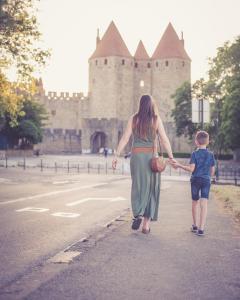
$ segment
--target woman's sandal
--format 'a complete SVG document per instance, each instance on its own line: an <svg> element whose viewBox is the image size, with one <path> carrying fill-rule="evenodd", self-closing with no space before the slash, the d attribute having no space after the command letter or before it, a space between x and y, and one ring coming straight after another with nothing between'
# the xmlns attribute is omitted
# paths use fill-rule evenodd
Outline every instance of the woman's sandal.
<svg viewBox="0 0 240 300"><path fill-rule="evenodd" d="M141 224L142 220L142 218L140 217L136 217L133 219L132 228L134 230L138 230Z"/></svg>
<svg viewBox="0 0 240 300"><path fill-rule="evenodd" d="M142 233L147 234L151 233L150 232L150 228L148 229L144 229L143 227L142 232Z"/></svg>

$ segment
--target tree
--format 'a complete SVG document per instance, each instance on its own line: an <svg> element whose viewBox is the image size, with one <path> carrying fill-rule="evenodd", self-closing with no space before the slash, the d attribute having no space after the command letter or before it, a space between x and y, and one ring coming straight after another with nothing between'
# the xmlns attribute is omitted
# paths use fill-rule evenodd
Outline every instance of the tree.
<svg viewBox="0 0 240 300"><path fill-rule="evenodd" d="M35 15L36 11L34 4L34 0L0 0L0 64L1 68L13 66L15 67L20 78L25 80L29 78L34 70L35 66L39 66L44 65L49 54L49 52L38 47L37 43L40 39L41 35L38 29L38 23Z"/></svg>
<svg viewBox="0 0 240 300"><path fill-rule="evenodd" d="M185 82L182 86L177 89L175 93L172 97L174 99L175 107L172 111L171 115L174 119L176 126L176 132L177 136L179 136L183 135L191 140L195 131L196 131L197 127L193 122L192 124L191 100L192 102L191 93L191 85L189 82Z"/></svg>
<svg viewBox="0 0 240 300"><path fill-rule="evenodd" d="M36 9L34 5L35 0L0 0L0 129L4 126L5 118L4 116L7 115L10 126L17 126L18 117L24 114L22 107L27 95L35 93L34 88L34 81L32 78L32 74L35 69L45 65L46 61L49 56L49 51L43 50L39 47L37 45L40 39L41 35L38 29L38 25L36 17ZM7 71L11 68L15 69L18 76L17 82L9 82L6 75Z"/></svg>
<svg viewBox="0 0 240 300"><path fill-rule="evenodd" d="M221 129L221 134L223 135L225 143L225 148L229 148L234 151L240 149L240 73L231 77L231 81L228 82L226 87L227 93L224 99L222 114L222 120L223 118Z"/></svg>
<svg viewBox="0 0 240 300"><path fill-rule="evenodd" d="M16 125L18 115L22 115L23 113L22 108L23 102L23 98L21 94L16 94L17 85L13 83L9 82L4 74L0 72L0 129L4 126L5 118L5 114L7 113L11 121L12 126Z"/></svg>
<svg viewBox="0 0 240 300"><path fill-rule="evenodd" d="M18 125L13 127L10 124L10 119L8 115L6 116L6 120L4 128L2 130L2 134L6 136L8 140L9 145L11 148L17 146L23 149L31 148L33 144L36 144L42 141L44 121L47 120L47 114L45 109L43 105L32 99L27 99L23 104L23 109L24 115L18 117Z"/></svg>
<svg viewBox="0 0 240 300"><path fill-rule="evenodd" d="M220 123L218 137L220 140L224 149L230 149L236 152L239 152L240 146L240 129L239 125L240 115L240 89L239 91L240 83L240 36L232 43L229 42L225 43L223 47L218 48L218 51L216 57L210 60L209 80L215 83L218 88L218 94L217 101L215 101L215 107L219 108Z"/></svg>

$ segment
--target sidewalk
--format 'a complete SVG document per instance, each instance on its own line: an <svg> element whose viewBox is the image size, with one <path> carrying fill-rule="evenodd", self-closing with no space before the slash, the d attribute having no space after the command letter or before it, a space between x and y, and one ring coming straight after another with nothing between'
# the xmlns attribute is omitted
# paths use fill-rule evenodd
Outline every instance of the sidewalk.
<svg viewBox="0 0 240 300"><path fill-rule="evenodd" d="M210 299L225 300L235 300L240 299L240 236L239 227L234 224L230 216L224 213L214 201L210 200L208 220L205 237L196 236L190 232L191 220L191 203L188 183L170 182L168 188L162 191L160 203L160 220L152 224L150 235L145 235L140 232L134 232L130 230L130 218L121 225L116 226L106 237L100 240L77 258L62 272L30 294L26 299L52 299L109 300L191 300L206 300Z"/></svg>

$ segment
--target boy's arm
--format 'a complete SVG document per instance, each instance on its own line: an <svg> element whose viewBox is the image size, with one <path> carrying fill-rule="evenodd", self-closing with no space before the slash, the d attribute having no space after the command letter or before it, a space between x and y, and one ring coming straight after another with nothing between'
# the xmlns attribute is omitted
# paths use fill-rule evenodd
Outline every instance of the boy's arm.
<svg viewBox="0 0 240 300"><path fill-rule="evenodd" d="M180 168L186 171L188 171L192 173L193 172L195 168L195 164L191 164L187 166L188 165L183 165L177 162L175 165L175 166Z"/></svg>
<svg viewBox="0 0 240 300"><path fill-rule="evenodd" d="M210 168L210 172L212 178L215 174L215 166L213 166Z"/></svg>

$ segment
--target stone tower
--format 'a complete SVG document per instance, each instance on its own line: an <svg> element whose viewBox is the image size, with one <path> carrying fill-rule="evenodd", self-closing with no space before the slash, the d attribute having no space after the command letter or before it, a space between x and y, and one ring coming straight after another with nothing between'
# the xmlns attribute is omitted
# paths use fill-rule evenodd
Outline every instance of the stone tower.
<svg viewBox="0 0 240 300"><path fill-rule="evenodd" d="M171 117L171 111L174 107L174 101L171 96L175 93L176 89L182 85L186 81L191 82L191 60L186 52L184 48L184 42L183 38L180 40L175 31L171 23L169 23L157 47L152 56L152 96L156 99L161 117L164 123L166 131L168 135L173 148L176 152L184 151L188 151L189 146L184 138L176 138L176 132L175 125Z"/></svg>
<svg viewBox="0 0 240 300"><path fill-rule="evenodd" d="M129 111L132 112L133 108L133 82L134 78L133 69L134 60L122 38L114 22L111 23L101 40L98 36L96 48L89 60L89 113L88 118L84 119L84 124L86 129L83 136L83 145L88 148L92 149L93 152L97 152L101 147L112 147L117 144L122 134L126 122L129 117ZM90 137L90 145L89 142L89 135Z"/></svg>
<svg viewBox="0 0 240 300"><path fill-rule="evenodd" d="M90 118L110 118L127 119L129 115L129 103L132 103L133 95L133 59L117 28L112 21L106 32L103 36L101 40L99 39L94 52L89 61L89 87L90 109Z"/></svg>
<svg viewBox="0 0 240 300"><path fill-rule="evenodd" d="M176 89L182 85L186 81L190 82L191 66L191 61L184 48L184 43L183 39L179 39L171 23L169 23L157 47L152 56L152 95L157 101L161 116L164 122L168 122L171 121L170 114L171 111L174 107L174 102L170 95L175 93Z"/></svg>
<svg viewBox="0 0 240 300"><path fill-rule="evenodd" d="M133 98L134 104L134 112L137 111L139 100L142 94L151 94L151 60L146 50L142 41L140 41L134 56L134 87L133 85L134 93L134 100Z"/></svg>

